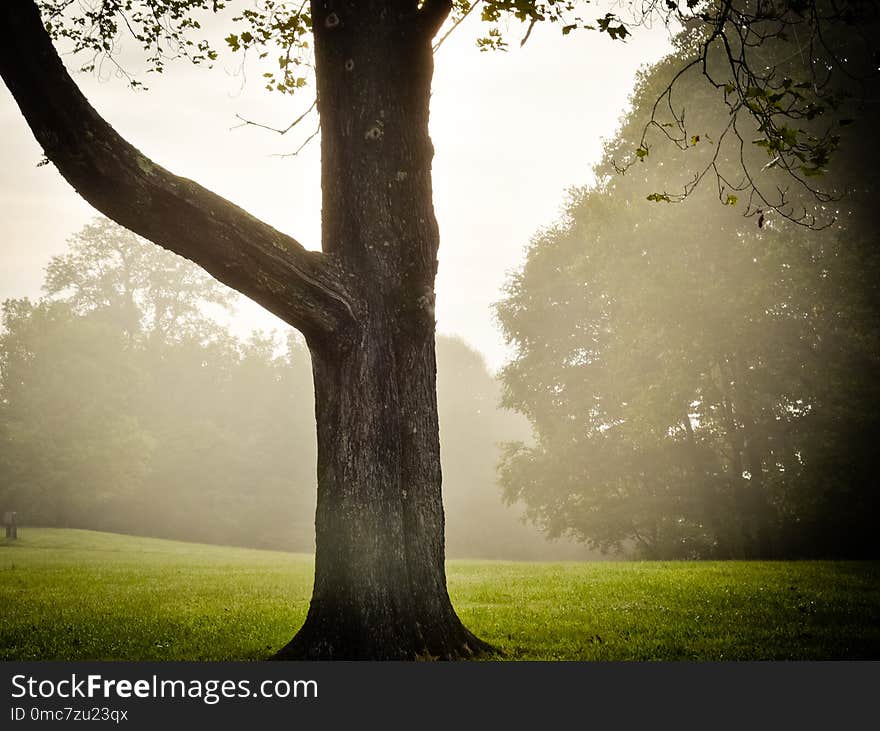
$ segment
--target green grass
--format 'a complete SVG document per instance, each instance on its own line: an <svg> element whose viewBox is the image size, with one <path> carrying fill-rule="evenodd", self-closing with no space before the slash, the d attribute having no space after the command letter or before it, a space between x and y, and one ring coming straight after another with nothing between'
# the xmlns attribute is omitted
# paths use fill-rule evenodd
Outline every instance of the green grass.
<svg viewBox="0 0 880 731"><path fill-rule="evenodd" d="M448 567L450 593L459 614L469 628L504 651L506 658L520 660L587 660L880 659L880 563L834 562L681 562L530 563L451 560ZM264 658L288 640L304 619L311 590L312 556L183 543L86 531L22 528L18 542L0 542L0 659L250 660Z"/></svg>

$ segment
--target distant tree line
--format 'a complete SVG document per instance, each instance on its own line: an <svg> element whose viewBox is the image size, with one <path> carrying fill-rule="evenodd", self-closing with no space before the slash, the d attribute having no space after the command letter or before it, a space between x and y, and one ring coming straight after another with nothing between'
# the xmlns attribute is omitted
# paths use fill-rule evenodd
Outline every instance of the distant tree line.
<svg viewBox="0 0 880 731"><path fill-rule="evenodd" d="M292 329L285 339L256 333L245 342L231 335L222 315L234 305L233 294L187 261L150 244L104 219L97 219L72 238L67 252L49 263L41 301L7 300L3 305L3 330L0 334L0 509L16 510L26 524L97 529L197 541L308 551L313 551L316 447L312 399L312 377L307 349ZM440 338L440 396L448 549L451 556L506 558L583 557L585 549L571 543L550 543L502 502L496 483L497 443L528 434L528 425L520 417L498 408L498 386L479 355L458 339Z"/></svg>
<svg viewBox="0 0 880 731"><path fill-rule="evenodd" d="M669 109L652 106L671 80L692 37L685 32L674 55L642 74L628 115L595 171L596 184L572 192L563 221L534 237L524 267L512 277L497 314L516 355L503 372L504 403L529 417L536 441L509 444L502 465L502 485L509 500L526 502L531 519L551 535L572 535L594 547L655 558L863 557L877 555L878 479L877 450L880 427L880 250L878 239L876 64L862 80L874 101L856 109L847 134L824 175L823 186L836 193L827 200L806 202L801 220L834 221L822 230L795 225L741 198L735 183L745 157L772 176L779 159L755 130L755 145L722 135L730 121L709 98L722 93L696 76L679 78ZM768 64L797 65L800 55L781 57L768 45ZM662 192L678 185L691 193L679 204ZM639 157L621 176L619 162L636 149ZM703 185L693 185L694 171L709 170Z"/></svg>

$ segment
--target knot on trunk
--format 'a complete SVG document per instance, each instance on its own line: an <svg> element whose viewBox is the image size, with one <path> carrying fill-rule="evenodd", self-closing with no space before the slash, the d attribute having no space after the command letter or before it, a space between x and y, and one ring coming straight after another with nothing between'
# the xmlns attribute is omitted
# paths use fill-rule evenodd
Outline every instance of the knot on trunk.
<svg viewBox="0 0 880 731"><path fill-rule="evenodd" d="M381 121L377 121L376 123L365 132L364 137L367 140L373 141L381 139L383 135L383 126Z"/></svg>

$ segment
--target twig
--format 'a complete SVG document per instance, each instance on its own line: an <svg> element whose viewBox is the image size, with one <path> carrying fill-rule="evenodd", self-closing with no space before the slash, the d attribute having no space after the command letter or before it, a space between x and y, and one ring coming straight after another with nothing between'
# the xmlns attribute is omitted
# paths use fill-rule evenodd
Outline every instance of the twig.
<svg viewBox="0 0 880 731"><path fill-rule="evenodd" d="M458 27L472 12L480 2L480 0L476 0L461 17L457 19L449 30L433 45L432 50L435 53L447 39Z"/></svg>
<svg viewBox="0 0 880 731"><path fill-rule="evenodd" d="M267 125L249 120L238 114L235 115L237 119L241 120L241 124L235 125L229 129L236 129L247 126L253 126L275 132L280 135L284 135L296 126L304 119L315 109L317 102L317 98L315 98L307 109L298 117L285 128L277 128Z"/></svg>
<svg viewBox="0 0 880 731"><path fill-rule="evenodd" d="M285 158L293 157L299 154L320 132L320 124L312 134L308 136L300 146L294 151L290 153L283 153L273 154L272 157Z"/></svg>

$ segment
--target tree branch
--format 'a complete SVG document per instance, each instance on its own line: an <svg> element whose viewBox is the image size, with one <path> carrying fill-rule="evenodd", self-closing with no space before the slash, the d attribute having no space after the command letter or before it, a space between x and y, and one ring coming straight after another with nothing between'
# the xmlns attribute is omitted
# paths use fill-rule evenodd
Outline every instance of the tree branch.
<svg viewBox="0 0 880 731"><path fill-rule="evenodd" d="M277 128L265 124L252 121L243 117L239 114L234 115L241 121L241 124L235 125L230 129L237 129L246 126L253 126L270 131L275 132L282 136L291 130L305 119L317 106L317 95L308 108L295 119L286 127L282 128Z"/></svg>
<svg viewBox="0 0 880 731"><path fill-rule="evenodd" d="M425 0L419 12L420 21L429 38L433 38L442 26L452 9L452 0Z"/></svg>
<svg viewBox="0 0 880 731"><path fill-rule="evenodd" d="M297 241L267 225L225 199L187 179L175 175L148 159L122 137L95 111L68 74L44 28L36 5L30 0L4 0L0 5L0 22L7 36L0 48L0 73L46 156L86 202L119 224L163 247L197 263L218 280L254 300L311 338L327 337L355 320L352 305L332 260L322 253L306 251Z"/></svg>

